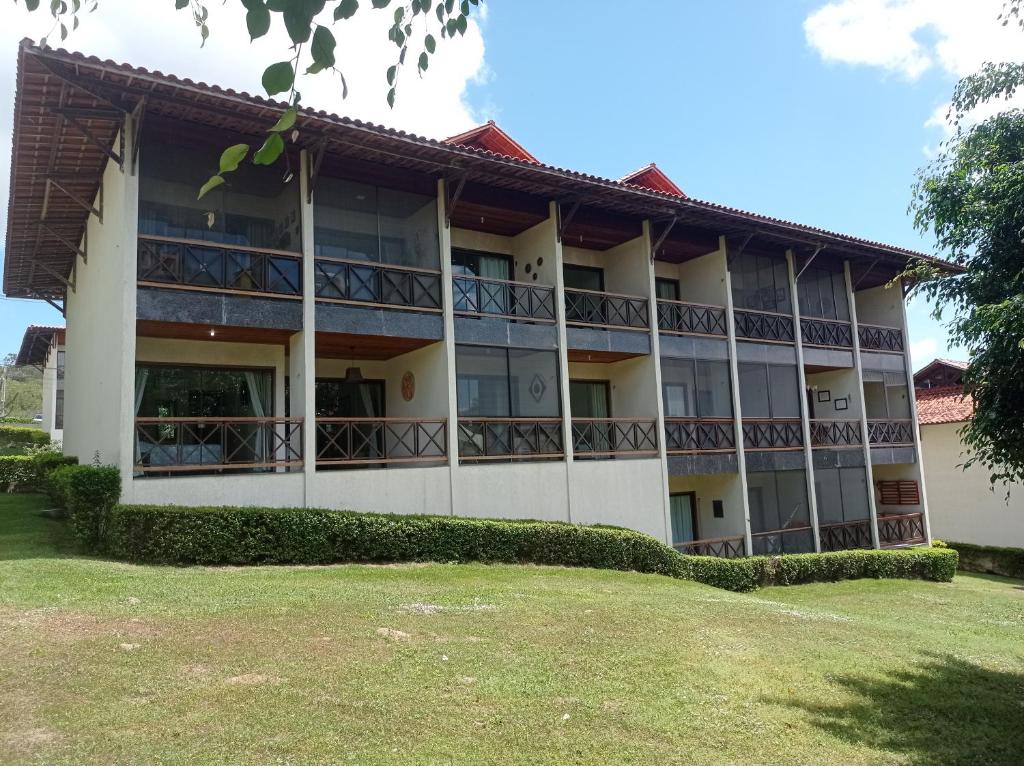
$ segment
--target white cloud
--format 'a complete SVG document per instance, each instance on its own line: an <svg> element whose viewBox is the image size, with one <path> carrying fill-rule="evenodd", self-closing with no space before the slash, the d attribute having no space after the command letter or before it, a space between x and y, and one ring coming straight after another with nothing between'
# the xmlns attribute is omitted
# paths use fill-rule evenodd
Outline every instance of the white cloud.
<svg viewBox="0 0 1024 766"><path fill-rule="evenodd" d="M937 352L939 347L937 339L933 337L925 337L911 343L910 350L913 369L918 370L938 356Z"/></svg>

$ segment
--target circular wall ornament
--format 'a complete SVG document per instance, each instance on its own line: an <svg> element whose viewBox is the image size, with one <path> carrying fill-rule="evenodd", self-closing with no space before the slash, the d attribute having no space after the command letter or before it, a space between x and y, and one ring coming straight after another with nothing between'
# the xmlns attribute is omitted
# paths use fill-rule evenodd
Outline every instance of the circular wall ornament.
<svg viewBox="0 0 1024 766"><path fill-rule="evenodd" d="M415 392L415 377L411 371L406 371L402 377L401 382L401 390L404 401L410 401L414 398Z"/></svg>

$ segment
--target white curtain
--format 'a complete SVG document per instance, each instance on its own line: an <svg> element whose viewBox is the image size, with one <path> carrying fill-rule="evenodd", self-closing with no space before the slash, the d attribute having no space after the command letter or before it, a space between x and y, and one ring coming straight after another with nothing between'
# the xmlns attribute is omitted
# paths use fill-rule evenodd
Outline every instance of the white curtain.
<svg viewBox="0 0 1024 766"><path fill-rule="evenodd" d="M269 375L247 371L244 375L254 416L262 418L267 416L265 404L269 404ZM255 434L254 445L254 461L264 463L266 450L265 426L257 424L254 429Z"/></svg>
<svg viewBox="0 0 1024 766"><path fill-rule="evenodd" d="M137 367L135 377L134 406L134 416L138 417L146 386L149 375L149 369L144 367ZM135 432L135 459L136 465L140 464L142 460L142 446L140 442L137 426Z"/></svg>

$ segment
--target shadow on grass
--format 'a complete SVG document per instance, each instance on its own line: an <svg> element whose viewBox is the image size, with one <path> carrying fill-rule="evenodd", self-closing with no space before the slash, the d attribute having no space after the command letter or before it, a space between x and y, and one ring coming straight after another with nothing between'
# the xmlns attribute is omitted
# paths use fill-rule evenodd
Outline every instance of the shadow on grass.
<svg viewBox="0 0 1024 766"><path fill-rule="evenodd" d="M905 756L915 766L950 766L954 764L1021 765L1024 761L1024 674L987 669L948 655L928 655L923 663L881 678L843 676L835 680L859 699L847 704L822 705L786 702L809 713L815 726L846 741Z"/></svg>

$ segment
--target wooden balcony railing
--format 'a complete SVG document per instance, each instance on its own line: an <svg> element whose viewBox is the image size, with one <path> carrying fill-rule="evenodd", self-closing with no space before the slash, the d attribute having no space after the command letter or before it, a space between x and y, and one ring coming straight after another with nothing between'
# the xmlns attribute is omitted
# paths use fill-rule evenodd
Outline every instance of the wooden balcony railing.
<svg viewBox="0 0 1024 766"><path fill-rule="evenodd" d="M713 556L723 558L738 558L746 555L745 539L743 535L737 536L703 539L674 544L673 547L682 554L700 556Z"/></svg>
<svg viewBox="0 0 1024 766"><path fill-rule="evenodd" d="M812 317L801 317L801 335L802 343L811 346L834 348L853 348L852 326L850 322L845 322Z"/></svg>
<svg viewBox="0 0 1024 766"><path fill-rule="evenodd" d="M368 418L320 418L316 419L316 466L383 466L408 463L447 463L447 419Z"/></svg>
<svg viewBox="0 0 1024 766"><path fill-rule="evenodd" d="M798 526L775 530L755 533L751 535L753 555L777 555L795 553L814 552L814 545L813 528L809 526Z"/></svg>
<svg viewBox="0 0 1024 766"><path fill-rule="evenodd" d="M736 449L734 423L732 419L710 419L665 417L665 435L666 451L671 454L702 452L731 452Z"/></svg>
<svg viewBox="0 0 1024 766"><path fill-rule="evenodd" d="M902 330L898 328L882 326L869 325L858 323L858 331L860 347L863 350L870 350L901 353L905 351L905 344Z"/></svg>
<svg viewBox="0 0 1024 766"><path fill-rule="evenodd" d="M318 302L362 305L371 307L392 308L438 313L442 310L441 271L322 256L316 258L314 264L314 294Z"/></svg>
<svg viewBox="0 0 1024 766"><path fill-rule="evenodd" d="M459 457L461 462L478 462L502 460L559 459L565 456L562 433L562 419L556 417L536 418L465 417L458 420Z"/></svg>
<svg viewBox="0 0 1024 766"><path fill-rule="evenodd" d="M660 331L672 334L689 334L723 336L727 336L726 312L722 307L659 299L657 303L658 325Z"/></svg>
<svg viewBox="0 0 1024 766"><path fill-rule="evenodd" d="M860 422L855 420L811 420L810 425L811 443L813 447L823 447L832 448L861 446L863 442Z"/></svg>
<svg viewBox="0 0 1024 766"><path fill-rule="evenodd" d="M734 309L734 316L737 337L770 342L795 343L793 319L792 315L773 312L756 311L743 309Z"/></svg>
<svg viewBox="0 0 1024 766"><path fill-rule="evenodd" d="M610 329L649 330L648 299L640 297L577 289L565 289L565 301L566 323L571 325L595 326Z"/></svg>
<svg viewBox="0 0 1024 766"><path fill-rule="evenodd" d="M914 442L914 436L913 421L908 419L893 420L889 419L873 419L868 421L869 445L874 446L912 446Z"/></svg>
<svg viewBox="0 0 1024 766"><path fill-rule="evenodd" d="M924 543L926 539L923 514L919 512L905 514L891 515L879 515L878 520L879 539L881 547L891 547L903 545L911 545Z"/></svg>
<svg viewBox="0 0 1024 766"><path fill-rule="evenodd" d="M655 420L609 419L582 419L572 418L572 443L574 455L580 458L595 458L621 456L653 456L658 454L657 441L657 424Z"/></svg>
<svg viewBox="0 0 1024 766"><path fill-rule="evenodd" d="M141 417L135 419L135 471L141 473L198 472L237 470L268 470L297 468L303 465L302 442L303 418L250 417L234 418Z"/></svg>
<svg viewBox="0 0 1024 766"><path fill-rule="evenodd" d="M289 252L151 235L143 235L138 238L137 277L139 285L146 286L223 293L265 295L278 298L301 299L302 289L301 257Z"/></svg>
<svg viewBox="0 0 1024 766"><path fill-rule="evenodd" d="M803 448L803 437L800 419L743 419L742 425L744 441L744 448L750 450L788 450Z"/></svg>
<svg viewBox="0 0 1024 766"><path fill-rule="evenodd" d="M846 522L828 523L819 525L819 534L821 545L821 550L827 552L873 547L870 524L870 518Z"/></svg>
<svg viewBox="0 0 1024 766"><path fill-rule="evenodd" d="M499 317L541 323L552 323L556 321L554 289L549 286L456 274L453 278L454 302L454 313L458 315Z"/></svg>

